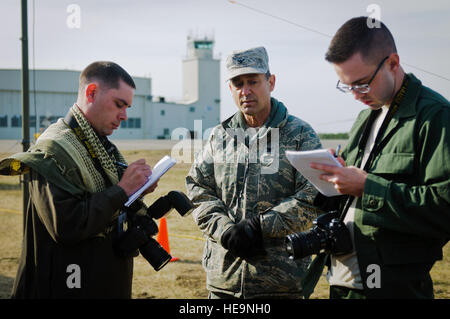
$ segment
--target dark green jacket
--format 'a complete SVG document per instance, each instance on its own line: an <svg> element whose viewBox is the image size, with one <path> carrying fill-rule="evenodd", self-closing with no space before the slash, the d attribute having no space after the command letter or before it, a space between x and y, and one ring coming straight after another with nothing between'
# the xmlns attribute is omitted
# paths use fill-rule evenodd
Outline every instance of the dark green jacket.
<svg viewBox="0 0 450 319"><path fill-rule="evenodd" d="M409 74L410 78L406 92L398 110L394 115L383 135L381 142L383 146L368 169L368 174L362 197L358 198L354 224L356 250L365 293L370 298L433 298L432 283L429 272L436 260L442 259L442 248L450 237L450 106L448 101L437 93L426 87L413 75ZM343 153L347 165L359 166L358 154L358 142L369 116L372 111L368 109L360 113L351 131L349 141ZM379 283L374 276L378 276Z"/></svg>

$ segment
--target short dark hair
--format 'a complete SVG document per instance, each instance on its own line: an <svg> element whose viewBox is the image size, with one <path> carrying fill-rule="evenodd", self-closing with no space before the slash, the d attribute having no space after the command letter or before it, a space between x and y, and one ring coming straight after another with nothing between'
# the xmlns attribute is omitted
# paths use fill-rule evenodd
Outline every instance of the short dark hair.
<svg viewBox="0 0 450 319"><path fill-rule="evenodd" d="M92 63L85 68L80 75L79 82L79 90L86 84L94 80L98 81L107 88L119 88L119 80L121 80L134 89L136 89L136 86L132 78L122 67L117 64L113 62L107 61L98 61Z"/></svg>
<svg viewBox="0 0 450 319"><path fill-rule="evenodd" d="M340 27L332 39L325 57L326 60L332 63L341 63L345 61L355 54L360 53L364 61L375 64L380 62L384 57L397 52L394 39L388 28L380 21L367 17L362 16L350 19ZM372 26L368 26L368 20L372 20Z"/></svg>

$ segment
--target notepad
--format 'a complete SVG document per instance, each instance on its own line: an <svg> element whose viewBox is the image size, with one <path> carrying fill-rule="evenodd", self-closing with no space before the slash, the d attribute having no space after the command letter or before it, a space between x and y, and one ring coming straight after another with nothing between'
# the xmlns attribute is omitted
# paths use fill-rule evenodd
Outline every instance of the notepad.
<svg viewBox="0 0 450 319"><path fill-rule="evenodd" d="M326 196L331 196L342 195L334 188L334 184L324 181L319 178L320 175L326 173L324 172L310 167L310 163L314 162L318 163L325 164L342 167L341 163L326 149L318 149L320 150L304 151L286 151L286 155L290 163L321 193Z"/></svg>
<svg viewBox="0 0 450 319"><path fill-rule="evenodd" d="M148 178L147 182L142 186L134 193L130 196L128 200L125 204L126 207L129 207L145 190L151 186L163 175L174 165L176 164L176 160L166 155L152 168L152 174Z"/></svg>

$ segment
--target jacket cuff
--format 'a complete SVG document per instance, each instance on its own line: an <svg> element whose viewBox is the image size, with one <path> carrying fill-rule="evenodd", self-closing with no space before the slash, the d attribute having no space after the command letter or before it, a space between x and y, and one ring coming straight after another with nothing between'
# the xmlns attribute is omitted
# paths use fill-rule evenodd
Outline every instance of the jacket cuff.
<svg viewBox="0 0 450 319"><path fill-rule="evenodd" d="M127 202L128 198L128 197L126 193L121 187L117 185L113 185L105 190L106 194L109 199L109 202L112 208L119 209Z"/></svg>

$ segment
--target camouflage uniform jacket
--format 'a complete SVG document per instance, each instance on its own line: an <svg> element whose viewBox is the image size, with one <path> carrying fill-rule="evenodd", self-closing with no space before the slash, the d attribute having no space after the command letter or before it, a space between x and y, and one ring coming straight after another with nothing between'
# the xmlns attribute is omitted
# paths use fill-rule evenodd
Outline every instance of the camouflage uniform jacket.
<svg viewBox="0 0 450 319"><path fill-rule="evenodd" d="M213 129L210 138L196 158L186 179L188 195L197 206L193 213L193 217L206 238L203 259L203 265L207 274L207 287L210 291L228 294L242 298L267 297L300 297L302 290L300 282L303 273L310 260L309 258L296 261L290 260L285 250L284 239L288 234L305 230L311 226L311 222L317 215L319 211L311 205L317 192L312 185L290 165L285 155L285 150L308 150L321 148L320 141L313 129L305 122L287 113L286 106L272 97L272 106L269 118L258 131L247 127L241 111ZM234 256L220 244L222 235L227 229L245 218L251 218L256 215L260 215L264 249L266 253L245 260Z"/></svg>

